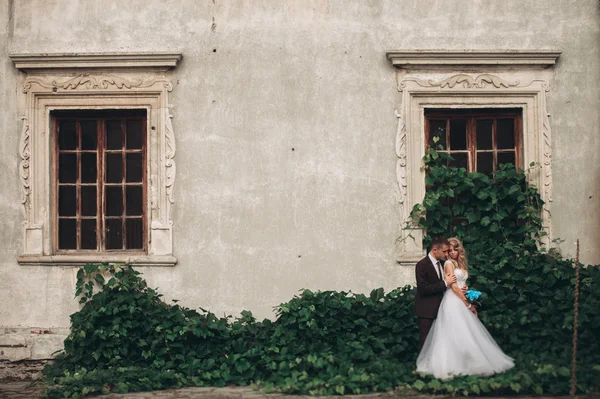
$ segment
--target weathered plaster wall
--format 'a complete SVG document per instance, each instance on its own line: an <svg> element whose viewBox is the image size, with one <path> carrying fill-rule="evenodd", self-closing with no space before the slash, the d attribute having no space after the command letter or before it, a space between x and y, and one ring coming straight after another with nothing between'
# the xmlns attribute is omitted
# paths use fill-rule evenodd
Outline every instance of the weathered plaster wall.
<svg viewBox="0 0 600 399"><path fill-rule="evenodd" d="M16 105L17 93L17 78L18 74L8 57L10 45L14 32L14 17L19 7L10 2L3 1L0 5L0 162L0 301L0 335L13 333L11 329L3 330L3 327L23 327L27 328L68 326L68 314L76 309L76 305L71 298L74 292L75 275L73 270L65 268L22 268L16 262L16 258L21 251L23 212L18 166L20 159L18 155L19 140L21 125Z"/></svg>
<svg viewBox="0 0 600 399"><path fill-rule="evenodd" d="M16 108L17 74L6 53L141 51L181 51L185 57L174 72L174 127L177 139L177 174L174 213L174 252L180 263L174 268L143 269L146 278L168 298L180 299L185 305L236 314L245 308L262 317L271 315L271 307L290 298L299 288L340 289L364 292L383 285L387 290L412 281L412 269L397 265L394 252L399 226L396 204L395 143L397 120L393 113L401 96L395 88L395 72L384 56L387 49L559 49L564 51L555 69L547 104L552 115L555 235L565 239L564 251L572 255L575 238L582 239L582 260L600 264L595 246L600 240L600 134L600 6L597 0L462 1L458 0L350 1L307 0L282 2L273 0L213 1L22 0L2 2L0 46L0 187L0 304L0 327L68 327L68 315L75 310L73 268L18 266L15 260L21 249L21 211L17 153L21 126Z"/></svg>

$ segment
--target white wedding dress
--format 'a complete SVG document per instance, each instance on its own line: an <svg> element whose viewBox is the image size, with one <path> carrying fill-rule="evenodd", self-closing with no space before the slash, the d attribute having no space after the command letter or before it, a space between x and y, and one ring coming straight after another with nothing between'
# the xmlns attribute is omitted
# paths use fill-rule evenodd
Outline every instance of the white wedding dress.
<svg viewBox="0 0 600 399"><path fill-rule="evenodd" d="M440 380L446 380L458 375L490 375L508 370L514 366L513 359L503 353L492 337L477 317L466 307L462 301L449 287L445 293L439 309L437 318L433 324L417 360L417 371L432 375ZM465 286L468 276L466 271L456 268L455 272L458 287Z"/></svg>

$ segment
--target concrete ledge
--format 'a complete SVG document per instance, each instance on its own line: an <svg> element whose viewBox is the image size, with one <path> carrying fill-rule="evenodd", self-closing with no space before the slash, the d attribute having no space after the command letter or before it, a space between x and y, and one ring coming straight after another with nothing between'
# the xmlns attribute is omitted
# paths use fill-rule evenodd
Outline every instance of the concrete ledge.
<svg viewBox="0 0 600 399"><path fill-rule="evenodd" d="M10 54L9 57L13 62L16 68L24 71L56 69L105 68L164 68L169 69L175 67L182 57L182 53L146 52L137 52L133 53L59 53L55 54L49 53L15 54Z"/></svg>
<svg viewBox="0 0 600 399"><path fill-rule="evenodd" d="M558 50L456 50L393 50L386 53L387 57L395 67L419 67L456 65L463 66L489 66L502 65L523 66L527 65L548 66L554 65L562 52Z"/></svg>
<svg viewBox="0 0 600 399"><path fill-rule="evenodd" d="M174 266L178 263L175 257L168 255L156 256L158 255L94 255L58 255L50 256L24 255L18 257L18 264L25 266L72 266L76 267L91 263L111 263L128 264L136 266Z"/></svg>

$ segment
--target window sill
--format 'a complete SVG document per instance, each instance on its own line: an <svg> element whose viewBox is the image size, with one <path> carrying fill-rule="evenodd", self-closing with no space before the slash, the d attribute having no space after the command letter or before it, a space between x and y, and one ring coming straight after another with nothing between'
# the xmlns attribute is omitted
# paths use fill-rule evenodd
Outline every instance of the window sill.
<svg viewBox="0 0 600 399"><path fill-rule="evenodd" d="M175 257L167 255L160 256L116 254L114 255L64 255L44 256L26 255L18 257L18 263L23 266L82 266L89 263L114 263L129 264L135 266L165 266L170 267L176 265L177 261Z"/></svg>
<svg viewBox="0 0 600 399"><path fill-rule="evenodd" d="M413 267L422 259L427 255L423 253L421 254L403 254L398 256L396 260L399 265L402 266L408 266Z"/></svg>

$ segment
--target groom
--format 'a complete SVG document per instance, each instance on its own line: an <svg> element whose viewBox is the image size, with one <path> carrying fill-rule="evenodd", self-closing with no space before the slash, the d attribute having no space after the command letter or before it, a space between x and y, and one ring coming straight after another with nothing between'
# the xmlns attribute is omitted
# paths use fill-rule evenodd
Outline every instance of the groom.
<svg viewBox="0 0 600 399"><path fill-rule="evenodd" d="M456 276L445 276L443 268L443 263L447 260L450 247L449 241L443 237L435 237L431 243L431 250L428 255L417 263L415 270L417 286L416 303L416 315L418 319L420 334L420 344L419 351L423 346L426 338L437 315L439 307L447 287L456 282Z"/></svg>

